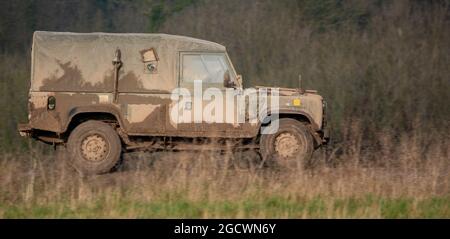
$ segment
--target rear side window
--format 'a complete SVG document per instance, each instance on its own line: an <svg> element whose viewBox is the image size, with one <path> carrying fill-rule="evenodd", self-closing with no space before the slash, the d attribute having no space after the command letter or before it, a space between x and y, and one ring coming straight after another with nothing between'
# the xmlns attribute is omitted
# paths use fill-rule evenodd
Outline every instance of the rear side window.
<svg viewBox="0 0 450 239"><path fill-rule="evenodd" d="M192 83L196 80L200 80L204 83L223 84L225 78L230 76L230 69L227 60L226 56L223 54L182 54L182 67L181 78L183 82L188 83Z"/></svg>

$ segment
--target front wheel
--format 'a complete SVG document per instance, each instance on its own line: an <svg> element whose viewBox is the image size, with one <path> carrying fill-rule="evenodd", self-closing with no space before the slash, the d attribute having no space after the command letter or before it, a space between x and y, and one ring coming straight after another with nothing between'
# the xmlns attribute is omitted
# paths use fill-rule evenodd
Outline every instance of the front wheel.
<svg viewBox="0 0 450 239"><path fill-rule="evenodd" d="M313 138L306 125L299 121L289 118L279 119L279 129L273 134L262 134L260 142L260 151L265 161L269 164L279 166L283 168L291 169L303 167L310 159L312 155L314 147Z"/></svg>
<svg viewBox="0 0 450 239"><path fill-rule="evenodd" d="M119 137L115 130L108 124L98 121L87 121L76 127L69 136L67 147L69 154L69 162L77 171L83 175L90 175L101 174L109 172L118 164L121 156L121 142Z"/></svg>

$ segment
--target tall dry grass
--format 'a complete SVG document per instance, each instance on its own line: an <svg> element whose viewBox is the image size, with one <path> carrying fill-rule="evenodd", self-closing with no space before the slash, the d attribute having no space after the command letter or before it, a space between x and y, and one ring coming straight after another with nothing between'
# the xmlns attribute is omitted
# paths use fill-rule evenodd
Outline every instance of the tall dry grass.
<svg viewBox="0 0 450 239"><path fill-rule="evenodd" d="M96 218L122 217L126 218L147 217L195 217L206 218L229 217L271 217L292 218L323 217L328 218L369 217L373 218L388 217L450 217L450 183L449 140L424 143L419 135L394 138L389 135L380 135L378 149L374 152L355 141L343 150L334 151L331 155L319 151L314 156L315 164L311 168L290 170L263 169L254 171L227 167L223 160L234 160L230 157L213 153L167 153L139 154L127 157L124 167L116 173L82 179L53 154L43 154L36 148L30 155L5 154L0 162L0 217L82 217ZM358 135L354 135L352 139L358 139ZM354 134L362 132L355 130Z"/></svg>

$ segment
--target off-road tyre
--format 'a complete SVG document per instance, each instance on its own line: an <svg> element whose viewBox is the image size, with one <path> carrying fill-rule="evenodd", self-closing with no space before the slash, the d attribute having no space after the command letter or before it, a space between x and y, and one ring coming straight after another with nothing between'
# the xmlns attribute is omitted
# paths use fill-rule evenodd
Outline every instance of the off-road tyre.
<svg viewBox="0 0 450 239"><path fill-rule="evenodd" d="M289 118L279 119L279 127L275 134L262 134L260 140L260 152L266 165L270 167L274 167L284 169L304 169L311 158L314 150L314 143L313 138L306 124L297 120Z"/></svg>
<svg viewBox="0 0 450 239"><path fill-rule="evenodd" d="M120 162L122 149L121 141L116 131L109 124L99 121L87 121L76 127L71 133L68 139L67 147L69 164L75 168L82 176L103 174L112 171L117 165Z"/></svg>

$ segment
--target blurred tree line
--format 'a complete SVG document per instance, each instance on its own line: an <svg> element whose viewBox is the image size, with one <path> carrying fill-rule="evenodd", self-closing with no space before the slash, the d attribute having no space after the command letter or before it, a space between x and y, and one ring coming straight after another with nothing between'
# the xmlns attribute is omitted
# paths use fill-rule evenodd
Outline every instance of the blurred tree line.
<svg viewBox="0 0 450 239"><path fill-rule="evenodd" d="M385 0L358 1L354 0L281 0L277 1L261 0L248 1L230 0L78 0L22 0L2 2L0 6L0 54L1 86L0 150L17 144L19 138L15 130L17 121L26 122L26 106L29 78L31 37L34 30L88 32L159 32L191 36L218 42L226 46L238 72L242 74L246 85L269 85L297 87L298 74L302 74L306 88L318 90L329 102L335 139L345 140L351 125L357 124L362 127L365 139L376 139L382 131L394 134L411 133L418 129L432 133L437 137L449 137L450 108L448 104L450 97L450 3L445 0L428 1L412 0L389 1Z"/></svg>
<svg viewBox="0 0 450 239"><path fill-rule="evenodd" d="M173 14L178 12L189 6L193 6L196 0L62 0L58 1L50 0L20 0L18 1L6 1L1 3L0 12L0 51L13 52L27 50L31 43L32 34L36 30L59 31L88 32L150 32L157 31L161 24Z"/></svg>

